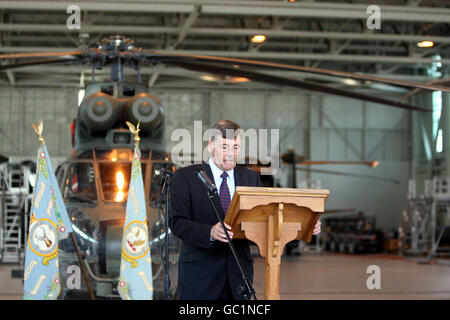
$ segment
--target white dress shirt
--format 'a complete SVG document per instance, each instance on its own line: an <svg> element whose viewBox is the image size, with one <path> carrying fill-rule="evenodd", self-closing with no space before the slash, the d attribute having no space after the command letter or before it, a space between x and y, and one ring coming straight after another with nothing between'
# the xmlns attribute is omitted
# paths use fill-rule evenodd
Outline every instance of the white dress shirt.
<svg viewBox="0 0 450 320"><path fill-rule="evenodd" d="M220 187L222 183L223 178L221 176L223 172L220 168L217 167L217 166L212 159L212 157L210 157L208 161L208 165L209 164L213 174L214 180L214 182L218 190L220 196ZM232 199L235 191L234 169L233 169L226 171L228 175L227 179L226 180L230 194L230 199Z"/></svg>

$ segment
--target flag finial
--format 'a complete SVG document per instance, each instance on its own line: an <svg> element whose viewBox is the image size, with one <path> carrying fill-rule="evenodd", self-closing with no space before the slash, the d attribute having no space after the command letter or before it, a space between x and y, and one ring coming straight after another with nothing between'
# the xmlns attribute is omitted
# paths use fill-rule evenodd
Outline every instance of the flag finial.
<svg viewBox="0 0 450 320"><path fill-rule="evenodd" d="M45 140L43 136L42 137L43 127L43 120L40 120L38 125L35 124L35 122L32 122L33 127L35 131L39 138L39 142L40 141L42 145L43 144L45 143Z"/></svg>
<svg viewBox="0 0 450 320"><path fill-rule="evenodd" d="M140 119L136 127L131 123L127 121L126 122L127 126L128 124L129 129L135 136L134 140L135 140L136 143L139 143L140 139L139 135L140 129Z"/></svg>

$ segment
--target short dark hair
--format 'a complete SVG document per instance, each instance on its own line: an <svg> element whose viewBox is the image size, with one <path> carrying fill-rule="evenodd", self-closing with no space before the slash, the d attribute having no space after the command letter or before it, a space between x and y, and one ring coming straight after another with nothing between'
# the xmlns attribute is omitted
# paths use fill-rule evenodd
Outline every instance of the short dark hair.
<svg viewBox="0 0 450 320"><path fill-rule="evenodd" d="M230 139L235 137L236 133L237 130L241 129L239 125L236 123L230 120L218 120L212 127L212 129L215 129L220 131L222 138L226 138ZM211 141L215 141L215 135L214 135L212 136L211 137Z"/></svg>

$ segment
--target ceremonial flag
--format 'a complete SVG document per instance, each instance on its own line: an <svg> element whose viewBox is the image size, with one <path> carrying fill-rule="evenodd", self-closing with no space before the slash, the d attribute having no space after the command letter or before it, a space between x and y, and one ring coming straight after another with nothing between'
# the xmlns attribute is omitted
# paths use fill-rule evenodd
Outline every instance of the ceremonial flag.
<svg viewBox="0 0 450 320"><path fill-rule="evenodd" d="M42 136L43 125L41 120L38 127L33 123L36 133L38 134L41 145L38 151L37 168L32 205L30 211L30 223L28 231L28 237L24 270L24 299L43 300L52 300L56 299L60 291L59 259L58 258L58 241L67 237L72 230L71 224L55 177L44 140Z"/></svg>
<svg viewBox="0 0 450 320"><path fill-rule="evenodd" d="M126 209L126 217L123 230L122 241L121 255L120 276L118 286L118 290L122 299L149 300L153 298L153 290L152 269L148 231L146 212L146 207L144 189L140 160L141 154L139 148L139 124L135 127L131 123L127 122L131 132L135 134L136 145L135 145L131 176L129 187Z"/></svg>

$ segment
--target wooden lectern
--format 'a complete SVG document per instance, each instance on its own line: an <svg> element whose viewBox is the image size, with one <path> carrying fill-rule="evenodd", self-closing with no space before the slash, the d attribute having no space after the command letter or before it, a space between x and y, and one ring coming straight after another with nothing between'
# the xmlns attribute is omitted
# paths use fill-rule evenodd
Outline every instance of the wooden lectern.
<svg viewBox="0 0 450 320"><path fill-rule="evenodd" d="M265 288L264 299L273 300L280 299L279 292L281 258L285 244L295 239L310 242L315 224L324 210L324 206L329 194L329 190L313 189L246 187L245 187L237 186L224 222L230 225L234 234L233 239L246 238L256 243L259 249L260 255L265 258Z"/></svg>

